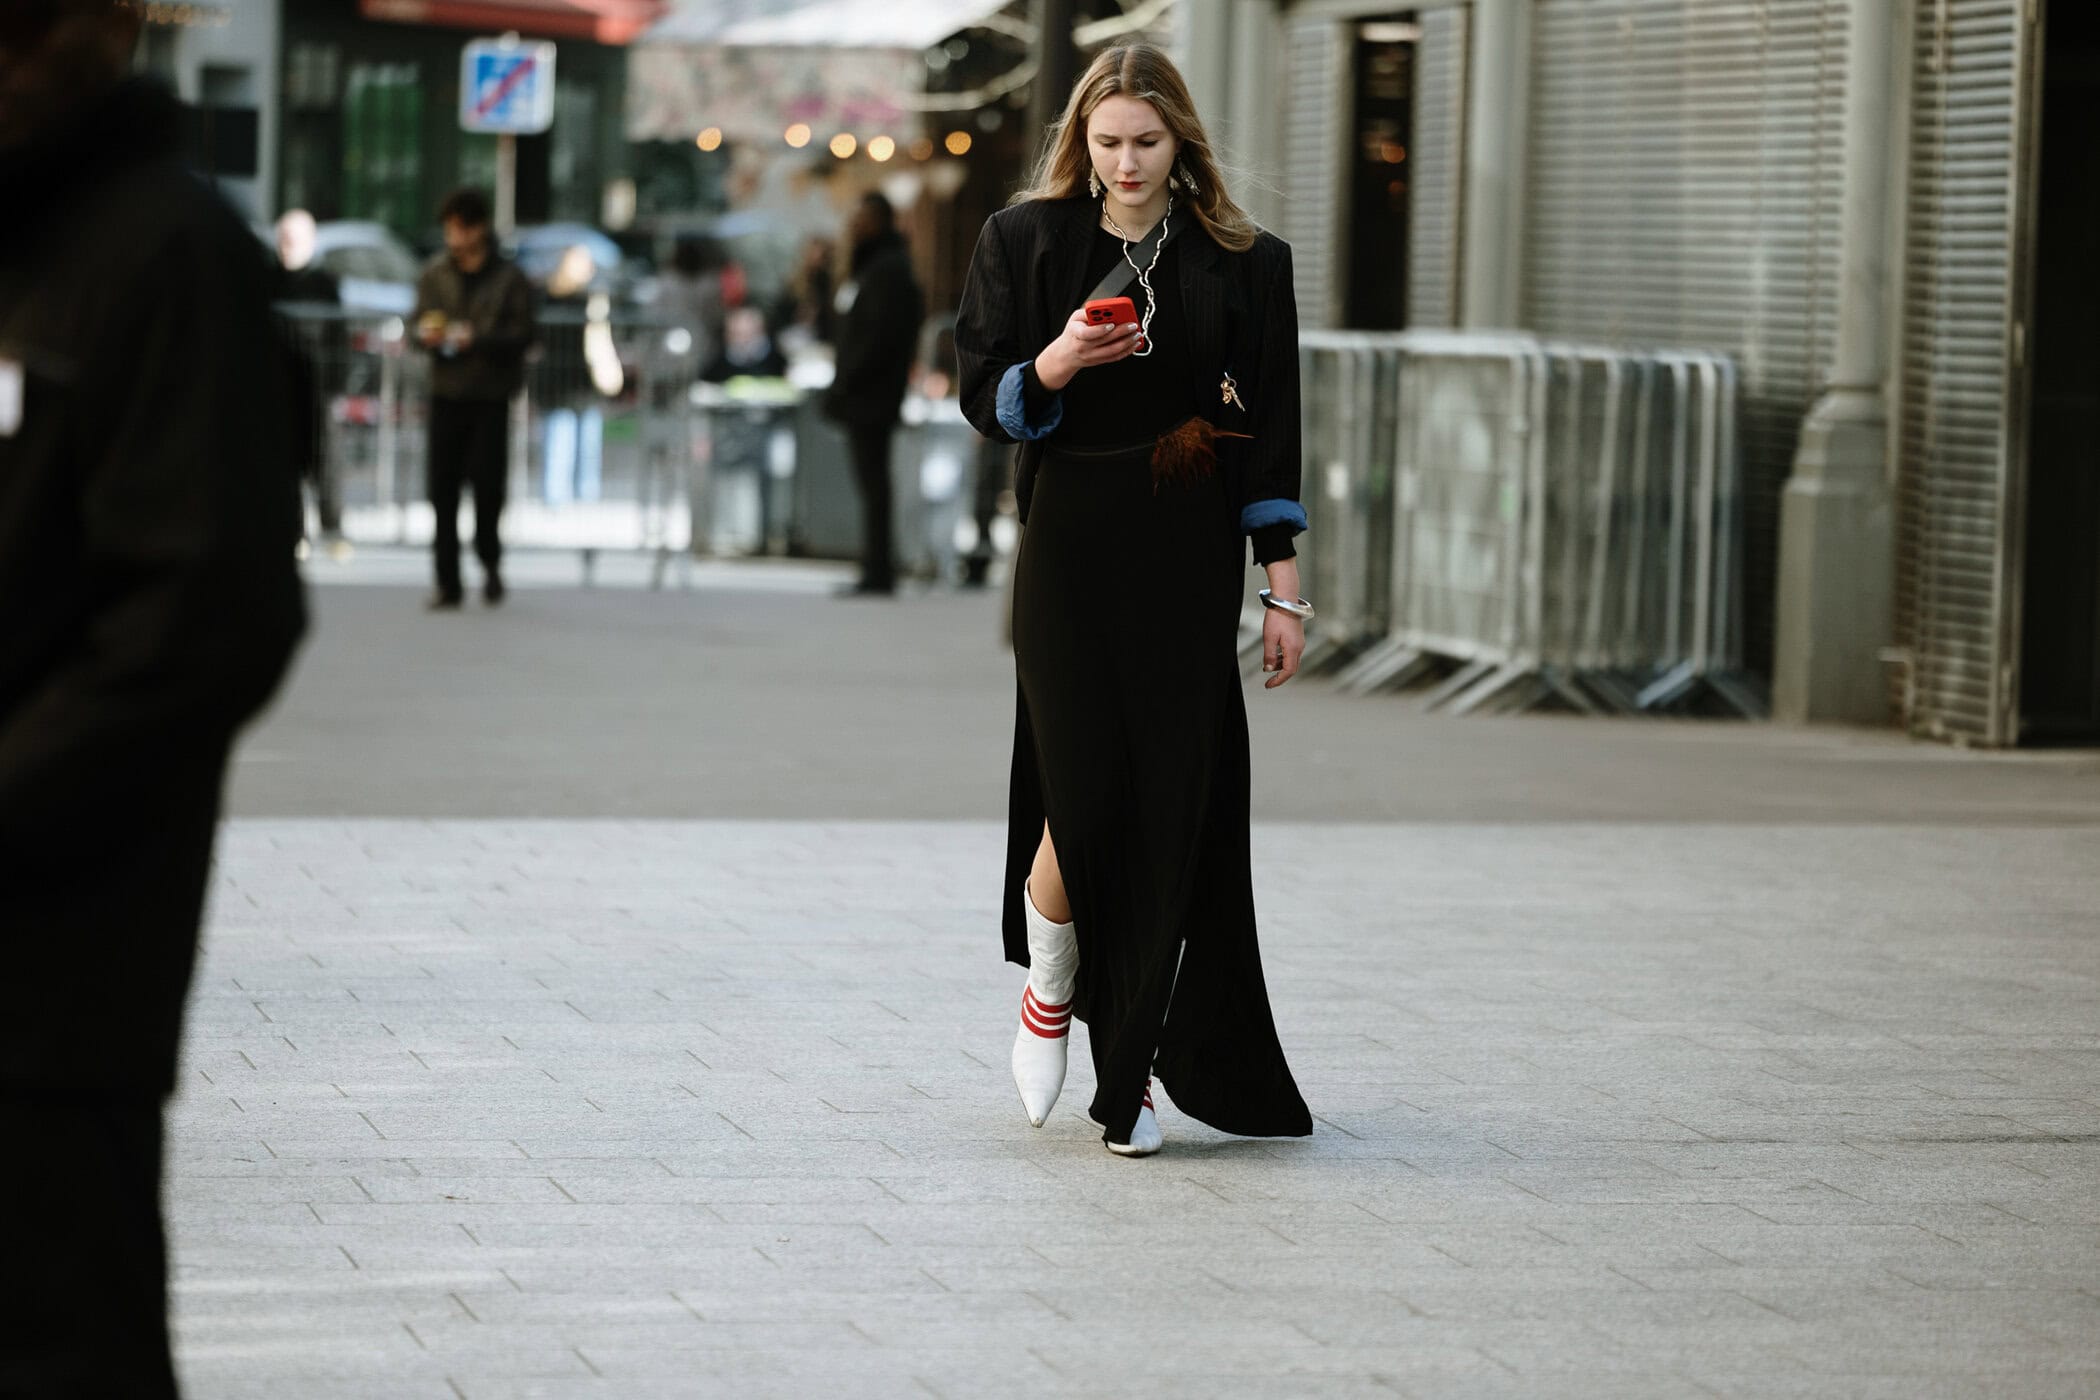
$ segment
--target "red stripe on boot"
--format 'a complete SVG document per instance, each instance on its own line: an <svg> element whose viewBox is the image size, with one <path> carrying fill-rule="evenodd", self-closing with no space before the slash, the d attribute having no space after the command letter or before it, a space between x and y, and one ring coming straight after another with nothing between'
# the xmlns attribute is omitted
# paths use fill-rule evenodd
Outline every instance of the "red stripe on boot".
<svg viewBox="0 0 2100 1400"><path fill-rule="evenodd" d="M1069 1013L1072 1002L1051 1005L1043 1002L1033 992L1032 983L1024 985L1024 999L1032 1001L1039 1010L1047 1014Z"/></svg>
<svg viewBox="0 0 2100 1400"><path fill-rule="evenodd" d="M1068 1032L1070 1016L1069 1003L1053 1008L1046 1008L1034 995L1031 986L1025 988L1022 1009L1022 1022L1025 1027L1042 1038L1051 1039L1063 1038Z"/></svg>

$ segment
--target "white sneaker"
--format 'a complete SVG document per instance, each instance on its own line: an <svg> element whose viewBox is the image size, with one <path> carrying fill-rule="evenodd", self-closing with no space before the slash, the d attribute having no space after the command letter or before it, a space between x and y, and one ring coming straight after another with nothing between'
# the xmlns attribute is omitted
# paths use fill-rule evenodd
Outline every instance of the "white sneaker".
<svg viewBox="0 0 2100 1400"><path fill-rule="evenodd" d="M1014 1079L1032 1126L1040 1127L1055 1106L1066 1075L1069 1032L1078 957L1073 923L1054 924L1039 912L1024 887L1024 903L1031 960L1030 976L1023 995L1020 1018L1011 1058Z"/></svg>
<svg viewBox="0 0 2100 1400"><path fill-rule="evenodd" d="M1137 1157L1151 1155L1159 1151L1163 1145L1163 1138L1153 1106L1150 1079L1147 1086L1140 1111L1132 1130L1130 1141L1126 1143L1106 1142L1108 1150L1120 1156Z"/></svg>

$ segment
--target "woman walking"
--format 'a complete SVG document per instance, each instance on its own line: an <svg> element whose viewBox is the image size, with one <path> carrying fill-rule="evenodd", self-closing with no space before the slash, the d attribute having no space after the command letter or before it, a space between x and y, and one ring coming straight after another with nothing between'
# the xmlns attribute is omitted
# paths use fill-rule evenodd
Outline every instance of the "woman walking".
<svg viewBox="0 0 2100 1400"><path fill-rule="evenodd" d="M1161 49L1139 43L1102 52L1077 83L1032 185L986 223L973 258L955 329L966 415L986 436L1021 442L1016 489L1026 529L1016 567L1013 632L1019 685L1003 927L1006 958L1031 969L1011 1061L1030 1122L1045 1120L1063 1084L1070 1019L1087 1021L1098 1086L1090 1111L1112 1152L1144 1156L1162 1145L1149 1087L1156 1073L1180 1108L1227 1133L1308 1135L1312 1122L1279 1046L1259 963L1250 877L1248 734L1236 652L1246 545L1268 572L1263 660L1272 689L1295 674L1305 638L1292 536L1302 528L1297 333L1288 245L1258 228L1229 197L1183 80ZM1090 318L1086 302L1128 296L1129 320Z"/></svg>

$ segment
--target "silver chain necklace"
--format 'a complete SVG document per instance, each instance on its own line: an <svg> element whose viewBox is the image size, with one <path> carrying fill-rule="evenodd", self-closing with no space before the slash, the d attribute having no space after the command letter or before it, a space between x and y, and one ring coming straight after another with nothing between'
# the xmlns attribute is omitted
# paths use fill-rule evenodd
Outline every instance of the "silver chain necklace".
<svg viewBox="0 0 2100 1400"><path fill-rule="evenodd" d="M1123 256L1132 268L1146 296L1146 304L1141 318L1139 339L1141 348L1133 352L1132 358L1148 356L1152 352L1153 344L1149 331L1157 300L1150 278L1167 240L1168 224L1174 207L1171 195L1160 221L1160 236L1147 266L1139 267L1129 251L1135 242L1108 211L1108 201L1104 196L1101 216L1112 232L1123 242Z"/></svg>

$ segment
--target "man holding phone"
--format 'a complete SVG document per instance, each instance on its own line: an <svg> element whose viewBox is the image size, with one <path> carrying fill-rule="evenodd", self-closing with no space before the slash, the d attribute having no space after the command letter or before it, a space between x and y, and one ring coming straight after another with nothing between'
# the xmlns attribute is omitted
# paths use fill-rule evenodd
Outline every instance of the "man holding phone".
<svg viewBox="0 0 2100 1400"><path fill-rule="evenodd" d="M434 546L436 590L426 605L433 610L456 610L464 599L457 518L463 487L472 490L475 504L475 549L484 569L484 599L492 607L504 598L499 522L507 491L508 402L522 388L524 357L534 337L533 292L523 273L496 251L487 196L476 188L454 190L439 209L446 249L429 263L419 279L412 324L418 343L432 355L427 471L428 493L436 515Z"/></svg>

